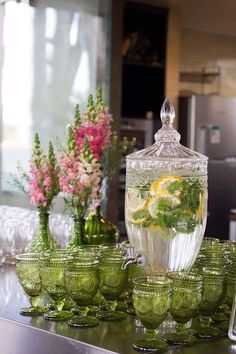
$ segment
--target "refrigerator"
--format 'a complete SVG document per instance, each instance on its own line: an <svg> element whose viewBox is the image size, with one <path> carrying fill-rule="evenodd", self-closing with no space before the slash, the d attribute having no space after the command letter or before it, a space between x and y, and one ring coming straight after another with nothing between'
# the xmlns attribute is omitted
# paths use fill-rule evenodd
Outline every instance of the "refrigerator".
<svg viewBox="0 0 236 354"><path fill-rule="evenodd" d="M205 95L194 96L179 98L179 129L181 136L181 143L209 157L208 178L208 217L205 235L209 237L217 237L221 239L229 239L229 215L236 207L236 98L228 98L217 95L203 96Z"/></svg>

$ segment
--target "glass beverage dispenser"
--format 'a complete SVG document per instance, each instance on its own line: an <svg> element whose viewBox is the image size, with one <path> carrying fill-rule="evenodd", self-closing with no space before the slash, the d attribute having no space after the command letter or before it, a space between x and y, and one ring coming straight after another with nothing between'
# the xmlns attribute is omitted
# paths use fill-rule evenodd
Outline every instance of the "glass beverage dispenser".
<svg viewBox="0 0 236 354"><path fill-rule="evenodd" d="M171 102L167 99L162 106L161 113L162 128L155 135L155 143L147 148L128 155L126 161L126 189L125 212L126 225L129 241L137 254L141 254L144 268L147 272L152 273L190 269L194 262L200 248L206 226L207 212L207 168L208 158L179 144L180 135L173 127L175 112Z"/></svg>

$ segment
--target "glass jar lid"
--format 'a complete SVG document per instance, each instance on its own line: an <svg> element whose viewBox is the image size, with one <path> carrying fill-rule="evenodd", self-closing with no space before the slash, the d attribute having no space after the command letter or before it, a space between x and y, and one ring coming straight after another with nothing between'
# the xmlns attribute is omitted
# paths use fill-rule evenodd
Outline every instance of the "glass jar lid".
<svg viewBox="0 0 236 354"><path fill-rule="evenodd" d="M168 98L164 101L160 114L162 125L161 129L158 130L154 137L155 139L155 143L149 147L135 152L127 156L127 168L132 167L148 169L159 169L163 168L167 169L186 170L193 170L203 175L207 173L207 166L208 158L205 156L188 148L179 143L181 137L177 130L174 128L173 124L175 117L175 111L171 102ZM136 163L140 164L138 167Z"/></svg>

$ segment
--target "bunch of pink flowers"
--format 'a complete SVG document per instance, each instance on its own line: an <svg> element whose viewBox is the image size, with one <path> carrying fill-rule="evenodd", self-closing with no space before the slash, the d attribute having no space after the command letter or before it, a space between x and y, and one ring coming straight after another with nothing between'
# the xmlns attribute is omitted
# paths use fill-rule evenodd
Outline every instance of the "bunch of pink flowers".
<svg viewBox="0 0 236 354"><path fill-rule="evenodd" d="M111 133L112 135L111 126L112 116L108 112L108 111L103 102L102 93L99 88L97 92L97 97L96 104L94 103L92 95L89 96L88 103L88 112L85 113L83 121L80 120L76 122L75 127L75 138L78 152L79 154L82 150L85 139L89 140L88 141L89 147L95 158L100 162L103 152L110 146L111 140Z"/></svg>
<svg viewBox="0 0 236 354"><path fill-rule="evenodd" d="M59 174L59 168L57 164L52 143L49 143L49 150L48 157L44 155L41 148L38 134L36 132L34 142L34 146L32 158L30 163L29 188L29 194L31 203L39 208L47 210L51 207L53 199L59 192L58 178Z"/></svg>
<svg viewBox="0 0 236 354"><path fill-rule="evenodd" d="M73 209L79 208L84 215L87 210L94 212L101 202L101 193L100 193L103 175L103 155L111 143L111 125L112 117L108 113L103 101L101 89L97 89L96 102L95 104L91 94L88 99L87 111L82 120L80 115L79 106L76 106L74 121L72 125L68 128L68 132L67 147L60 159L61 173L60 171L59 183L61 191L65 193L65 199L67 206Z"/></svg>
<svg viewBox="0 0 236 354"><path fill-rule="evenodd" d="M99 202L100 183L102 174L99 161L94 157L89 147L86 137L79 155L76 148L74 129L69 126L68 133L67 149L61 157L60 162L61 170L59 180L61 191L65 193L65 201L68 207L72 209L72 212L79 208L83 216L88 209L95 210Z"/></svg>

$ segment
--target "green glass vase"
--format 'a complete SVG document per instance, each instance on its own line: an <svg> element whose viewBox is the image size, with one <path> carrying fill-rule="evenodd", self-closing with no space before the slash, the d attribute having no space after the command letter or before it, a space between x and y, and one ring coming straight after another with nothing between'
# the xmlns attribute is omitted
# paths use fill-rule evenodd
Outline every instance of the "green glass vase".
<svg viewBox="0 0 236 354"><path fill-rule="evenodd" d="M77 207L79 208L75 208L75 209L72 216L74 221L74 227L72 239L68 247L70 249L76 249L80 246L84 244L84 237L85 221L83 208Z"/></svg>
<svg viewBox="0 0 236 354"><path fill-rule="evenodd" d="M119 236L119 229L113 224L109 221L104 218L101 212L101 210L100 205L97 209L95 214L89 214L85 222L85 227L84 240L85 244L113 244L117 242L118 242Z"/></svg>
<svg viewBox="0 0 236 354"><path fill-rule="evenodd" d="M39 230L37 235L27 246L25 250L25 252L29 252L34 253L41 252L49 250L53 250L58 247L56 243L52 237L49 227L49 215L48 211L40 211L39 214Z"/></svg>

